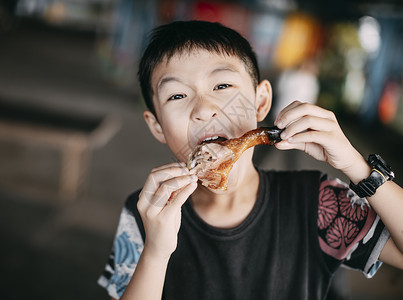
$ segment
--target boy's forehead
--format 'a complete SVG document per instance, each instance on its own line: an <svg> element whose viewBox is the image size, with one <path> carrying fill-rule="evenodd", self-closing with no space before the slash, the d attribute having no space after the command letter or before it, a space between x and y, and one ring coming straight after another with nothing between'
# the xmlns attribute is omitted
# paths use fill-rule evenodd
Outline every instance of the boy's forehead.
<svg viewBox="0 0 403 300"><path fill-rule="evenodd" d="M198 68L197 71L204 71L208 72L210 67L212 72L215 69L225 70L224 69L241 72L241 71L246 70L245 66L241 59L236 56L225 53L200 49L196 49L194 50L189 50L176 53L170 57L166 56L158 63L156 64L152 74L152 85L154 90L157 86L159 81L166 73L173 72L179 72L188 68L192 68L192 63L196 63L203 59L212 64L207 65L202 65L206 68Z"/></svg>

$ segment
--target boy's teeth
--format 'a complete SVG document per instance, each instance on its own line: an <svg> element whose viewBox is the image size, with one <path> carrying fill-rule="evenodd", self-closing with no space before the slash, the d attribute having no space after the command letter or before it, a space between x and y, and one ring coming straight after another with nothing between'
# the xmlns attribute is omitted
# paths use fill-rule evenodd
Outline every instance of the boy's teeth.
<svg viewBox="0 0 403 300"><path fill-rule="evenodd" d="M217 136L212 136L214 137L209 137L203 140L205 141L203 142L208 141L214 140L220 138Z"/></svg>

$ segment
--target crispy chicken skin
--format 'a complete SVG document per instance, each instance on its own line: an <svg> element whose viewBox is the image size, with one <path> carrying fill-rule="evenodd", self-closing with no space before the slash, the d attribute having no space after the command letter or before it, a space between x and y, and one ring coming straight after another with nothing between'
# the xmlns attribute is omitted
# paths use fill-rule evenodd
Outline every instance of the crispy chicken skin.
<svg viewBox="0 0 403 300"><path fill-rule="evenodd" d="M223 141L215 141L205 142L200 145L198 145L190 155L187 163L187 167L192 173L196 174L203 185L215 190L227 191L228 176L234 164L240 157L245 150L260 144L272 145L277 142L281 141L280 135L282 131L276 127L261 127L245 133L241 137L230 139Z"/></svg>

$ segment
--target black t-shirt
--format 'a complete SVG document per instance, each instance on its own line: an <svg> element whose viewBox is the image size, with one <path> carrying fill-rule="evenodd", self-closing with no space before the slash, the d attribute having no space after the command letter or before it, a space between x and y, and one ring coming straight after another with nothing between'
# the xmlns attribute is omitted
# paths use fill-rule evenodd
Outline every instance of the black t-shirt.
<svg viewBox="0 0 403 300"><path fill-rule="evenodd" d="M182 210L182 221L178 236L178 245L169 262L163 292L163 299L309 299L324 299L333 274L342 263L369 273L378 267L375 263L380 251L387 239L383 225L369 208L357 205L353 213L363 216L356 222L341 209L341 198L325 196L343 194L345 200L347 194L339 192L347 188L343 185L336 187L326 181L321 173L315 171L293 172L267 172L259 171L260 181L257 200L252 210L243 222L238 226L228 229L215 228L202 220L193 209L190 200L185 203ZM129 281L141 253L145 236L141 219L136 207L139 191L128 198L123 211L112 253L104 273L98 281L115 298L121 296ZM336 207L334 215L324 200L333 199L331 207ZM346 232L351 226L355 226L353 231ZM342 234L337 233L340 226ZM318 219L318 210L321 215Z"/></svg>

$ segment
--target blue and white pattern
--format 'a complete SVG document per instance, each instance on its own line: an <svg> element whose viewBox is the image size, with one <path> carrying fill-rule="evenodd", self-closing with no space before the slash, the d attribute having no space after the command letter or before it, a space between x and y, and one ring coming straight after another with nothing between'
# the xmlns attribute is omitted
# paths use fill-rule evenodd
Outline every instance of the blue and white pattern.
<svg viewBox="0 0 403 300"><path fill-rule="evenodd" d="M118 299L121 297L129 282L136 267L144 246L140 231L133 215L125 208L123 208L120 218L111 256L111 261L113 261L113 265L107 264L105 268L105 273L99 278L98 283L106 289L111 297ZM110 277L108 281L107 277Z"/></svg>

